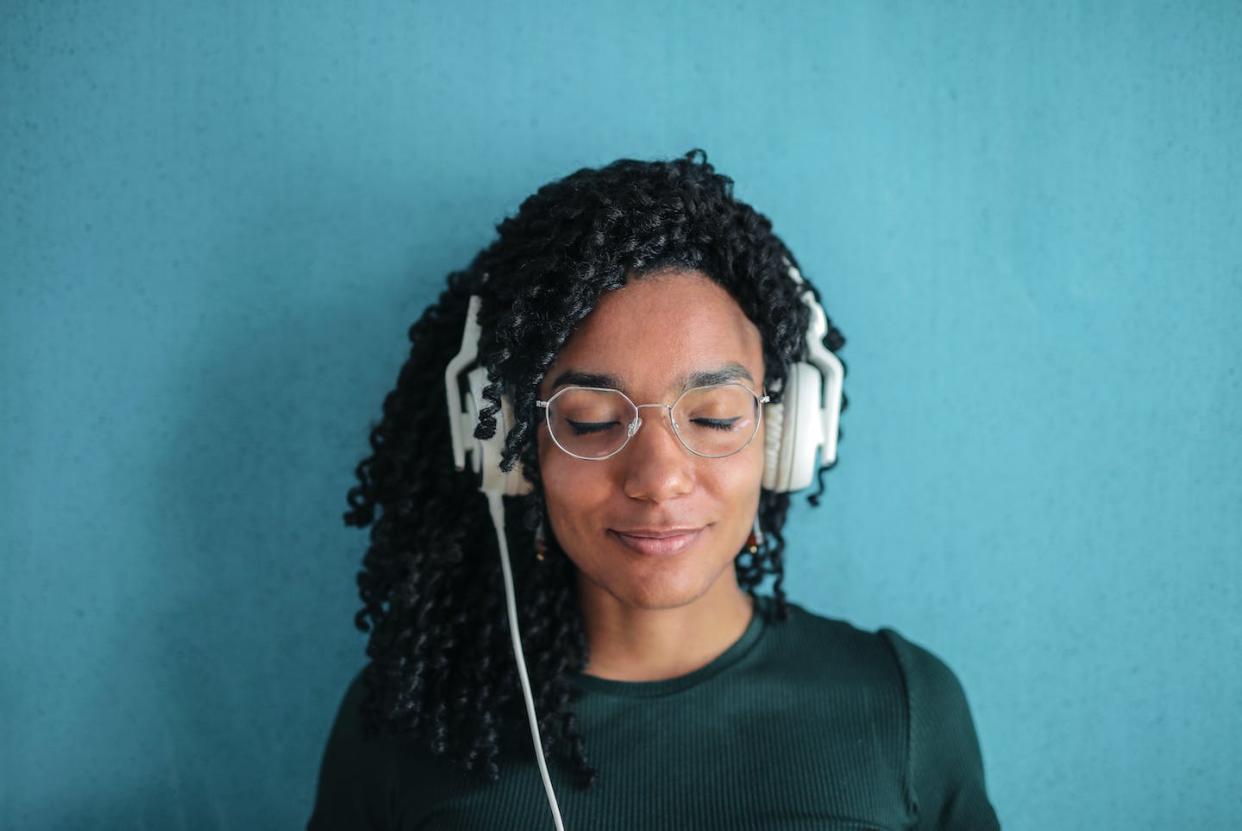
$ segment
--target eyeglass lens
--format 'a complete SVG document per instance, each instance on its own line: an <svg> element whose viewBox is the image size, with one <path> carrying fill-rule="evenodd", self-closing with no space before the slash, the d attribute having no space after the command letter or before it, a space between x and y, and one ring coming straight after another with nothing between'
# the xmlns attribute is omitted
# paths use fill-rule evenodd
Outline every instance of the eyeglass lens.
<svg viewBox="0 0 1242 831"><path fill-rule="evenodd" d="M573 455L585 458L604 458L616 452L627 442L640 411L619 391L608 389L570 388L561 391L549 402L547 415L549 428L556 443ZM758 422L758 400L748 389L736 384L723 384L689 389L678 399L671 413L677 435L688 449L702 456L717 457L729 455L742 449L755 434Z"/></svg>

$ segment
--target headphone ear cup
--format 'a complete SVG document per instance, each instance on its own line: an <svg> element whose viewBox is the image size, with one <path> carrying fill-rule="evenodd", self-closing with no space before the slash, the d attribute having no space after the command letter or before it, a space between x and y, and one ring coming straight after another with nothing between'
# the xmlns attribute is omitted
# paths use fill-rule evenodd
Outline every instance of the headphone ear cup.
<svg viewBox="0 0 1242 831"><path fill-rule="evenodd" d="M496 429L491 438L478 440L473 434L482 405L487 403L482 393L487 383L486 369L477 367L468 374L469 393L466 397L468 421L472 428L464 439L468 454L472 457L474 470L481 474L480 490L486 493L498 492L507 496L519 496L532 492L532 484L525 478L520 461L507 473L500 466L506 436L514 423L513 408L507 396L502 396L500 410L496 415Z"/></svg>
<svg viewBox="0 0 1242 831"><path fill-rule="evenodd" d="M765 405L763 412L765 424L764 429L765 463L762 482L762 487L767 490L781 492L778 484L781 465L780 458L783 441L784 421L784 403L779 403Z"/></svg>
<svg viewBox="0 0 1242 831"><path fill-rule="evenodd" d="M765 467L763 487L776 492L793 492L809 486L813 480L816 468L816 450L823 444L821 411L822 377L818 369L808 363L797 363L790 366L786 379L781 404L769 406L764 415L769 418L765 444Z"/></svg>

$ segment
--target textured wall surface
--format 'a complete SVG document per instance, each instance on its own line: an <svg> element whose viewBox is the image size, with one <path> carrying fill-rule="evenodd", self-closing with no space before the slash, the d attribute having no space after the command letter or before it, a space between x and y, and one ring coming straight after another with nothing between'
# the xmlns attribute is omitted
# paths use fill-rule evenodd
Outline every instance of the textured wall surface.
<svg viewBox="0 0 1242 831"><path fill-rule="evenodd" d="M340 523L353 468L405 351L405 327L528 192L549 179L621 156L667 157L700 145L796 251L847 336L849 407L824 506L793 511L787 588L795 602L869 628L889 624L943 656L962 678L978 724L992 798L1007 829L1174 829L1242 825L1242 661L1242 335L1242 8L1235 3L656 3L234 3L4 3L0 35L0 826L9 829L112 828L154 829L295 828L305 822L325 735L345 684L363 660L353 580L364 539Z"/></svg>

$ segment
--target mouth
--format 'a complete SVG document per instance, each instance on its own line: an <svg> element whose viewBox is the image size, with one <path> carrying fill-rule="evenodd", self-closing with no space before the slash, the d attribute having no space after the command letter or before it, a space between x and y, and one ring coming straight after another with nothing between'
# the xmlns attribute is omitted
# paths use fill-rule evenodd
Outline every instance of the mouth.
<svg viewBox="0 0 1242 831"><path fill-rule="evenodd" d="M655 529L631 529L624 531L609 529L608 533L628 548L640 554L662 556L677 554L685 550L695 543L707 526L695 528Z"/></svg>

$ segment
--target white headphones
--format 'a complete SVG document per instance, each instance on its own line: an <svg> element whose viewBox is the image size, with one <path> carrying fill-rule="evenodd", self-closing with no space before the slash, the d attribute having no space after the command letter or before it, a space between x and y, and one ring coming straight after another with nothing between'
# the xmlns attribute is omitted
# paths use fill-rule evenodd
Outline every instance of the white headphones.
<svg viewBox="0 0 1242 831"><path fill-rule="evenodd" d="M827 330L827 315L808 289L801 294L812 315L806 335L808 361L792 364L786 376L782 403L765 405L762 417L768 421L765 433L765 464L762 487L775 492L793 492L811 485L816 471L816 450L820 451L819 465L835 463L844 369L839 359L822 344ZM475 294L470 300L461 348L445 369L445 384L454 464L463 471L469 454L473 471L482 475L480 490L518 497L532 490L518 462L508 473L498 467L506 436L513 423L513 409L507 396L502 396L502 409L497 415L497 429L490 439L476 439L473 435L484 400L481 392L487 383L486 369L479 365L465 374L468 391L464 396L460 390L462 372L477 360L481 298ZM800 285L804 280L795 266L788 264L789 276Z"/></svg>
<svg viewBox="0 0 1242 831"><path fill-rule="evenodd" d="M479 412L486 403L482 393L487 383L487 370L481 365L468 370L478 359L480 296L470 298L460 350L445 369L445 387L454 463L458 470L464 470L469 455L473 472L481 474L480 489L487 497L501 557L511 637L540 773L557 831L565 831L546 766L520 639L513 585L504 524L503 496L522 496L533 490L518 462L507 473L499 467L505 439L514 422L512 406L507 396L502 396L495 432L489 440L474 437ZM827 316L808 286L800 295L812 314L805 336L808 360L790 365L784 385L782 403L766 405L762 417L768 419L765 434L765 464L762 487L775 492L793 492L809 486L815 477L817 449L821 466L835 463L844 369L839 359L821 342L827 331ZM805 282L797 268L786 259L789 275L799 286ZM467 388L461 389L463 375Z"/></svg>

